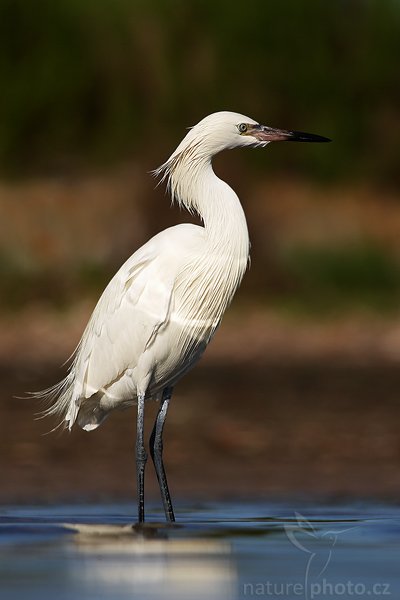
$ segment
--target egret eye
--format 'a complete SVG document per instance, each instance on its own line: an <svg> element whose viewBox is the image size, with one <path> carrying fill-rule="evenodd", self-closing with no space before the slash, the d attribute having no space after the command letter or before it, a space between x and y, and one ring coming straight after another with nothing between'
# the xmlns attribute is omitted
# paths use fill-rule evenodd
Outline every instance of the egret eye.
<svg viewBox="0 0 400 600"><path fill-rule="evenodd" d="M248 127L245 123L241 123L237 125L238 129L241 134L245 133L247 131Z"/></svg>

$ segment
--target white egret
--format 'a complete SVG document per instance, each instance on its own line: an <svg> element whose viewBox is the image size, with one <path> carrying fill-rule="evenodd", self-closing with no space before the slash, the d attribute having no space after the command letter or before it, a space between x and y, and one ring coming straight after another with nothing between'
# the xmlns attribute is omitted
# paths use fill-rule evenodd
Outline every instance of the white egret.
<svg viewBox="0 0 400 600"><path fill-rule="evenodd" d="M139 522L144 522L144 474L147 457L144 441L144 402L150 398L160 400L160 407L150 439L150 450L159 483L167 521L174 521L174 515L162 458L162 434L173 386L198 361L214 334L243 277L249 258L249 238L245 216L237 195L227 184L216 176L211 165L211 158L224 149L245 146L265 146L272 141L326 142L331 140L316 135L267 127L243 115L231 112L217 112L206 117L190 130L171 156L155 173L167 182L172 198L189 211L198 214L204 225L180 224L163 231L152 238L129 258L109 283L95 308L78 346L68 375L62 382L43 393L52 403L46 413L61 416L70 430L75 422L88 431L97 428L112 410L137 404L136 466Z"/></svg>

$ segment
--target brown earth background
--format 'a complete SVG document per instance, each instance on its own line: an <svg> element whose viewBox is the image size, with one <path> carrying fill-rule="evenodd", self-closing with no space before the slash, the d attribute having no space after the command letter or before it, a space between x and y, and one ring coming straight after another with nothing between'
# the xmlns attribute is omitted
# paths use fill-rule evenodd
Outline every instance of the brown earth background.
<svg viewBox="0 0 400 600"><path fill-rule="evenodd" d="M262 258L272 240L329 238L360 235L385 243L392 253L397 251L396 227L400 232L400 207L390 198L381 198L366 190L319 189L306 184L292 185L274 183L255 189L245 201L253 242L252 267L203 360L177 387L167 423L165 446L172 488L179 497L245 497L280 495L378 496L397 498L400 487L399 385L400 321L395 310L380 312L370 307L325 308L318 313L303 307L281 309L276 298L266 307L256 294L265 285ZM46 300L47 290L32 291L40 296L19 309L7 308L1 318L0 374L1 388L1 450L4 476L0 494L3 501L42 501L126 498L134 496L135 410L114 414L96 432L48 433L56 423L50 420L34 420L40 406L35 399L19 399L26 391L42 389L57 382L67 370L60 366L73 351L96 300L92 290L65 291L61 280L60 287L65 298L62 303ZM55 272L54 278L72 277L77 258L90 251L90 255L124 254L123 235L127 246L141 242L156 226L148 220L136 191L145 189L145 176L138 186L134 166L107 176L86 178L74 182L40 181L2 187L1 203L10 216L6 233L19 231L18 237L9 236L8 244L17 243L20 250ZM16 208L21 201L35 205L25 222ZM156 408L151 402L147 408L147 430L149 434ZM149 494L155 496L156 486L152 472L148 477ZM168 219L168 201L161 197L160 212ZM334 223L345 223L347 228L334 227ZM275 232L273 236L265 235L269 228Z"/></svg>

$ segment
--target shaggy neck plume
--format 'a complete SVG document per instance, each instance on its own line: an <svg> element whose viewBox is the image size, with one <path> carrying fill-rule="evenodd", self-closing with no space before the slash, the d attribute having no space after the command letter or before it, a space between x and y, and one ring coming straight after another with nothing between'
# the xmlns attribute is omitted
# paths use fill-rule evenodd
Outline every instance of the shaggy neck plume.
<svg viewBox="0 0 400 600"><path fill-rule="evenodd" d="M204 152L200 144L182 149L179 153L175 152L167 162L156 171L156 175L161 175L163 180L167 180L167 184L173 200L192 213L197 213L203 222L207 241L212 251L217 251L232 260L239 260L239 264L244 271L247 265L249 253L249 238L245 215L238 197L229 185L216 176L212 167L210 154Z"/></svg>

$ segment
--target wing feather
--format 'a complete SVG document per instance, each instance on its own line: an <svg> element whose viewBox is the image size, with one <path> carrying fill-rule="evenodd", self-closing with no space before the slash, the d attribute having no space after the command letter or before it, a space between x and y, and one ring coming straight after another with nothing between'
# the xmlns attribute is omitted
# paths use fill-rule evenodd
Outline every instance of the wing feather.
<svg viewBox="0 0 400 600"><path fill-rule="evenodd" d="M133 256L131 265L125 264L108 285L94 311L83 336L74 367L75 371L76 381L83 383L79 395L87 398L117 379L126 370L134 367L140 357L152 344L159 330L168 320L173 292L175 273L168 277L162 257L149 254L146 259L142 256L139 264L135 264Z"/></svg>
<svg viewBox="0 0 400 600"><path fill-rule="evenodd" d="M90 397L118 381L124 383L128 369L134 369L141 356L152 346L158 334L167 326L174 311L174 300L178 281L188 259L203 243L203 228L192 224L181 224L166 230L155 236L130 257L116 274L105 289L96 306L78 345L67 377L57 385L36 395L51 404L43 415L58 415L72 427L78 415L82 402L86 403ZM104 412L84 423L91 427L97 426L105 416Z"/></svg>

